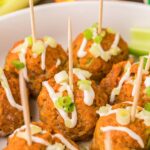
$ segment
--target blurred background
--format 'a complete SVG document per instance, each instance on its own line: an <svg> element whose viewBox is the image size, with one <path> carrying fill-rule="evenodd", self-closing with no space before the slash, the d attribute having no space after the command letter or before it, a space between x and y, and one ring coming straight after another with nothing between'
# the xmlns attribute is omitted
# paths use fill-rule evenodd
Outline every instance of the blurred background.
<svg viewBox="0 0 150 150"><path fill-rule="evenodd" d="M0 0L0 16L16 11L20 9L24 9L24 8L28 7L28 0ZM53 3L68 2L79 1L81 0L33 0L35 5L39 5L47 3ZM146 4L150 4L150 0L125 0L127 1L142 2L140 3ZM83 0L81 1L86 1L87 0Z"/></svg>

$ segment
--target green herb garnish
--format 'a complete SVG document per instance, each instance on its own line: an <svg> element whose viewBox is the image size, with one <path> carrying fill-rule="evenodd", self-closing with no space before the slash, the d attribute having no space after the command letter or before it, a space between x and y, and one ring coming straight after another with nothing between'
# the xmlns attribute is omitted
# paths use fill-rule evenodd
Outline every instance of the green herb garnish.
<svg viewBox="0 0 150 150"><path fill-rule="evenodd" d="M23 63L18 60L14 60L13 62L12 60L12 65L17 69L19 70L24 68L25 67L24 63Z"/></svg>
<svg viewBox="0 0 150 150"><path fill-rule="evenodd" d="M74 103L72 101L70 96L62 96L64 97L59 97L57 101L55 103L56 107L60 109L64 109L65 112L70 113L74 111Z"/></svg>
<svg viewBox="0 0 150 150"><path fill-rule="evenodd" d="M149 112L150 112L150 103L146 103L144 107L145 110Z"/></svg>
<svg viewBox="0 0 150 150"><path fill-rule="evenodd" d="M146 95L150 97L150 87L146 87L145 91Z"/></svg>
<svg viewBox="0 0 150 150"><path fill-rule="evenodd" d="M103 38L101 38L103 37L99 35L95 37L94 42L98 44L100 44Z"/></svg>
<svg viewBox="0 0 150 150"><path fill-rule="evenodd" d="M108 28L106 29L108 33L113 34L115 34L115 32L112 28Z"/></svg>
<svg viewBox="0 0 150 150"><path fill-rule="evenodd" d="M101 31L100 35L103 37L107 36L106 35L106 31L104 30L105 31Z"/></svg>
<svg viewBox="0 0 150 150"><path fill-rule="evenodd" d="M85 38L88 40L91 40L93 36L93 34L91 30L90 29L86 29L83 33Z"/></svg>
<svg viewBox="0 0 150 150"><path fill-rule="evenodd" d="M68 113L70 113L74 111L74 107L75 107L74 103L70 103L70 105L66 105L68 106L64 107L64 111Z"/></svg>
<svg viewBox="0 0 150 150"><path fill-rule="evenodd" d="M77 84L78 85L80 90L89 90L91 87L91 81L89 80L79 80Z"/></svg>
<svg viewBox="0 0 150 150"><path fill-rule="evenodd" d="M34 53L38 55L42 54L44 52L45 48L44 43L43 42L39 40L40 41L37 41L33 44L32 49L33 53Z"/></svg>
<svg viewBox="0 0 150 150"><path fill-rule="evenodd" d="M94 23L92 26L92 28L98 28L98 23Z"/></svg>
<svg viewBox="0 0 150 150"><path fill-rule="evenodd" d="M33 45L33 41L31 36L29 36L25 38L26 42L27 40L28 46L32 46Z"/></svg>

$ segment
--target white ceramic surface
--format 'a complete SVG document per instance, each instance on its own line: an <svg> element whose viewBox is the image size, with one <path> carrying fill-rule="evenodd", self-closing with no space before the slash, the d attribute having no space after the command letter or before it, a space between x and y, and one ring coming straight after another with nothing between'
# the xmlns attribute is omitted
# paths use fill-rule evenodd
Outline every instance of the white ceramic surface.
<svg viewBox="0 0 150 150"><path fill-rule="evenodd" d="M50 35L54 37L65 47L67 40L67 20L69 15L72 20L74 36L97 21L98 15L98 3L93 1L89 2L81 2L71 3L53 4L49 4L35 7L37 36L41 37L45 35ZM115 30L120 32L126 40L129 40L129 32L130 28L135 26L142 27L150 27L150 7L140 4L136 3L120 2L109 1L104 3L104 19L103 23L105 27L113 27ZM12 46L12 44L30 34L30 25L29 10L27 9L6 16L0 17L0 65L3 65L6 55L8 51ZM0 150L2 149L5 144L5 140L0 138Z"/></svg>

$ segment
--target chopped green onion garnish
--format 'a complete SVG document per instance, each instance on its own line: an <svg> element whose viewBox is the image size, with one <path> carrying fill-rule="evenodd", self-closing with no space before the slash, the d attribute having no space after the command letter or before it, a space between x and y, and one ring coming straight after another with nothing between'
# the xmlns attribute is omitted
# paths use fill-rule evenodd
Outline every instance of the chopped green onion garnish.
<svg viewBox="0 0 150 150"><path fill-rule="evenodd" d="M92 31L90 29L86 29L83 34L84 34L84 36L87 40L91 40L93 35Z"/></svg>
<svg viewBox="0 0 150 150"><path fill-rule="evenodd" d="M65 97L59 97L57 101L55 103L56 107L60 109L62 109L60 108L64 109L65 112L70 113L74 111L74 104L71 99L71 97L67 96L63 96Z"/></svg>
<svg viewBox="0 0 150 150"><path fill-rule="evenodd" d="M150 103L146 103L144 107L145 110L150 112Z"/></svg>
<svg viewBox="0 0 150 150"><path fill-rule="evenodd" d="M66 119L68 120L65 120L65 126L69 128L73 127L72 126L72 123L70 119Z"/></svg>
<svg viewBox="0 0 150 150"><path fill-rule="evenodd" d="M74 103L70 103L70 105L66 105L68 106L64 107L64 111L68 113L70 113L74 111L74 105L75 107Z"/></svg>
<svg viewBox="0 0 150 150"><path fill-rule="evenodd" d="M55 39L49 36L45 36L44 38L44 42L53 48L56 48L57 47L57 43Z"/></svg>
<svg viewBox="0 0 150 150"><path fill-rule="evenodd" d="M98 28L98 23L94 23L92 26L92 28Z"/></svg>
<svg viewBox="0 0 150 150"><path fill-rule="evenodd" d="M100 44L103 38L101 38L103 37L99 35L95 37L94 42L98 44Z"/></svg>
<svg viewBox="0 0 150 150"><path fill-rule="evenodd" d="M129 110L123 109L120 108L120 110L119 108L116 114L116 119L119 124L124 125L128 125L130 122L130 114Z"/></svg>
<svg viewBox="0 0 150 150"><path fill-rule="evenodd" d="M33 53L37 54L38 55L42 54L45 49L45 47L43 42L39 40L40 41L36 41L33 45L32 49Z"/></svg>
<svg viewBox="0 0 150 150"><path fill-rule="evenodd" d="M92 44L91 48L89 50L92 55L97 58L97 57L101 56L100 47L100 45L98 44L94 44L96 43Z"/></svg>
<svg viewBox="0 0 150 150"><path fill-rule="evenodd" d="M115 34L115 32L112 28L108 28L106 29L108 33Z"/></svg>
<svg viewBox="0 0 150 150"><path fill-rule="evenodd" d="M146 64L148 59L147 58L143 56L144 60L144 63L143 66L145 70Z"/></svg>
<svg viewBox="0 0 150 150"><path fill-rule="evenodd" d="M106 33L106 31L103 31L99 34L103 37L105 37Z"/></svg>
<svg viewBox="0 0 150 150"><path fill-rule="evenodd" d="M78 85L80 90L89 90L91 87L92 82L89 80L81 80L79 81L78 81L77 85Z"/></svg>
<svg viewBox="0 0 150 150"><path fill-rule="evenodd" d="M108 114L112 109L112 106L108 104L105 105L107 106L101 106L97 112L100 116L104 115L104 116Z"/></svg>
<svg viewBox="0 0 150 150"><path fill-rule="evenodd" d="M63 107L67 105L71 105L69 104L73 101L71 101L71 97L67 96L63 96L65 97L59 97L57 101L57 102L61 108L62 107Z"/></svg>
<svg viewBox="0 0 150 150"><path fill-rule="evenodd" d="M147 96L150 96L150 87L146 87L145 92Z"/></svg>
<svg viewBox="0 0 150 150"><path fill-rule="evenodd" d="M27 40L28 46L32 46L33 42L32 38L33 37L29 36L25 38L26 42Z"/></svg>
<svg viewBox="0 0 150 150"><path fill-rule="evenodd" d="M18 60L14 60L13 62L12 60L12 66L13 64L15 68L19 70L24 68L25 66L26 65Z"/></svg>

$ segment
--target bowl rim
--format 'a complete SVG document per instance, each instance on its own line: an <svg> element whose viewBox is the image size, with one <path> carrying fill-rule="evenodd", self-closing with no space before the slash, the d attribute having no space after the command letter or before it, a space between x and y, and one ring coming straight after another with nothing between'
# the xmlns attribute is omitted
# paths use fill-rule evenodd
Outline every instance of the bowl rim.
<svg viewBox="0 0 150 150"><path fill-rule="evenodd" d="M59 7L61 8L64 7L72 7L72 6L74 7L80 5L94 5L98 4L98 1L86 0L88 1L81 1L71 2L65 3L67 2L57 3L49 3L40 5L36 5L35 8L35 12L37 11L41 11L45 9ZM104 5L108 5L113 6L115 5L120 6L126 8L133 7L131 8L139 9L150 10L150 6L146 5L142 3L137 2L121 1L114 0L112 1L106 0L105 2L104 0ZM29 13L29 8L25 8L23 9L15 11L17 12L12 12L12 13L1 16L0 17L0 21L2 21L10 18L19 16L23 14Z"/></svg>

